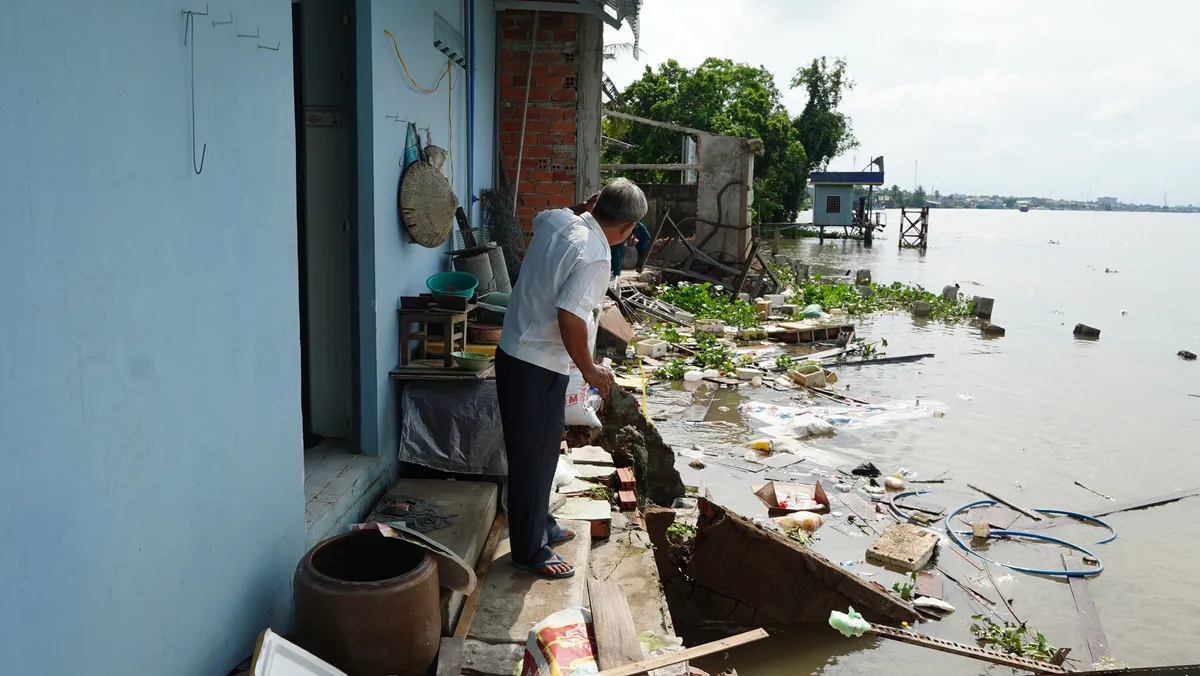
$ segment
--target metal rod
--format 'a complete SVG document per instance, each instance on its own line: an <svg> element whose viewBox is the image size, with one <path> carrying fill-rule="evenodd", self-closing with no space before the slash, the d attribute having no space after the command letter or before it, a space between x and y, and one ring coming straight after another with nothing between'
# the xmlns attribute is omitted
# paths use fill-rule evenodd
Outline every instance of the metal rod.
<svg viewBox="0 0 1200 676"><path fill-rule="evenodd" d="M256 31L254 35L248 34L243 34L239 32L236 33L237 37L242 38L254 38L256 39L260 37L260 28L256 28Z"/></svg>
<svg viewBox="0 0 1200 676"><path fill-rule="evenodd" d="M520 201L519 187L521 179L524 146L525 140L532 75L540 16L540 11L535 10L533 17L533 27L531 34L524 99L524 103L522 111L521 126L513 196L514 200L513 213L515 219ZM524 231L518 219L518 229L524 238Z"/></svg>
<svg viewBox="0 0 1200 676"><path fill-rule="evenodd" d="M233 13L231 11L229 21L217 21L215 20L211 22L213 27L220 25L225 25L234 23Z"/></svg>
<svg viewBox="0 0 1200 676"><path fill-rule="evenodd" d="M281 47L281 42L277 42L276 47L272 48L272 47L260 44L258 45L258 49L262 49L274 51L279 51Z"/></svg>
<svg viewBox="0 0 1200 676"><path fill-rule="evenodd" d="M198 165L196 161L195 145L196 141L195 108L195 79L194 30L195 24L193 16L207 14L207 5L206 12L202 14L197 12L184 11L185 21L185 45L190 45L190 97L191 119L191 132L193 168L196 175L200 175L203 170L206 154L207 143L203 144Z"/></svg>

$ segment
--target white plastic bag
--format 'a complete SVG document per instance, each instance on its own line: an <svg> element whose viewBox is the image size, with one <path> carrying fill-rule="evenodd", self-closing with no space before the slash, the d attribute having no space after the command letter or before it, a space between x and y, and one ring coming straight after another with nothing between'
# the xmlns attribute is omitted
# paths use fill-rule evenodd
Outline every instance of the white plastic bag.
<svg viewBox="0 0 1200 676"><path fill-rule="evenodd" d="M569 372L569 380L566 392L565 403L565 425L570 426L585 426L598 428L602 426L597 414L599 406L598 398L591 393L589 385L584 379L580 370L572 362ZM598 325L593 316L588 319L588 342L589 354L594 354Z"/></svg>
<svg viewBox="0 0 1200 676"><path fill-rule="evenodd" d="M559 455L558 461L553 481L553 485L556 490L572 482L577 476L571 459L563 455Z"/></svg>

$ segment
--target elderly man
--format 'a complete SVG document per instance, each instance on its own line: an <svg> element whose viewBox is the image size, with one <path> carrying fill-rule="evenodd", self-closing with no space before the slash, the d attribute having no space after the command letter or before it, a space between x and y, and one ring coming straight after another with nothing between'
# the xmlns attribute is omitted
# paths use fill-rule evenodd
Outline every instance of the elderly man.
<svg viewBox="0 0 1200 676"><path fill-rule="evenodd" d="M588 342L589 324L609 285L610 247L625 241L647 210L647 201L640 188L626 179L614 179L586 203L573 208L545 211L535 216L533 237L508 305L496 365L497 388L508 463L507 507L513 565L548 578L572 577L576 570L549 548L575 538L575 533L558 525L547 510L565 424L564 402L570 366L573 362L585 380L606 398L613 383L613 373L594 364Z"/></svg>

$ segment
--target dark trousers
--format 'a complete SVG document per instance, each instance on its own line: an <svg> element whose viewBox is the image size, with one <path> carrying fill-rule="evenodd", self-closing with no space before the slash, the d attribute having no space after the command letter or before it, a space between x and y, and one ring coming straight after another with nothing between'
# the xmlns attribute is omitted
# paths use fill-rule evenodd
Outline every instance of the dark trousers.
<svg viewBox="0 0 1200 676"><path fill-rule="evenodd" d="M548 509L565 423L564 401L569 377L522 361L497 349L496 360L496 379L499 408L502 420L508 468L507 510L513 563L527 565L542 562L552 554L547 546L550 533L557 524Z"/></svg>

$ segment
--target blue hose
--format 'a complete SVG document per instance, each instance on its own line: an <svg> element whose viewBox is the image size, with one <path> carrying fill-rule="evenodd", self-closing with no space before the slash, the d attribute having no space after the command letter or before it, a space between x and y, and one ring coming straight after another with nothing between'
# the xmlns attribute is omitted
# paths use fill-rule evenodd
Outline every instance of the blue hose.
<svg viewBox="0 0 1200 676"><path fill-rule="evenodd" d="M1083 547L1058 538L1025 531L997 530L991 531L991 535L1001 535L1011 537L1033 539L1061 545L1082 553L1097 561L1096 569L1074 571L1037 569L1018 566L994 560L979 553L967 546L960 536L965 534L970 535L972 531L955 531L950 524L952 519L961 513L977 506L989 506L999 504L991 500L981 500L960 506L945 518L947 534L961 549L987 562L993 563L1012 570L1029 574L1054 577L1081 578L1097 576L1103 572L1104 566L1098 556ZM1063 515L1094 523L1108 528L1111 533L1109 537L1092 544L1096 545L1110 542L1116 538L1116 530L1104 521L1091 516L1063 510L1035 509L1038 513Z"/></svg>
<svg viewBox="0 0 1200 676"><path fill-rule="evenodd" d="M999 504L991 500L980 500L961 506L948 515L945 520L947 535L963 550L983 560L1016 571L1035 575L1065 577L1091 577L1099 575L1104 569L1103 564L1097 556L1085 548L1058 538L1025 531L993 530L991 534L1011 537L1033 539L1061 545L1082 553L1097 561L1097 567L1091 570L1081 571L1049 570L1021 567L994 560L979 553L972 549L961 539L961 535L971 535L973 531L955 531L951 526L951 520L959 514L977 506L989 506ZM1115 540L1117 536L1116 530L1109 524L1095 517L1065 510L1035 509L1034 511L1044 514L1066 516L1092 523L1106 528L1111 532L1108 537L1093 543L1089 546L1104 544ZM894 514L908 521L913 521L910 516L895 504L895 500L911 495L922 495L930 491L906 491L892 496L889 500L889 505Z"/></svg>

